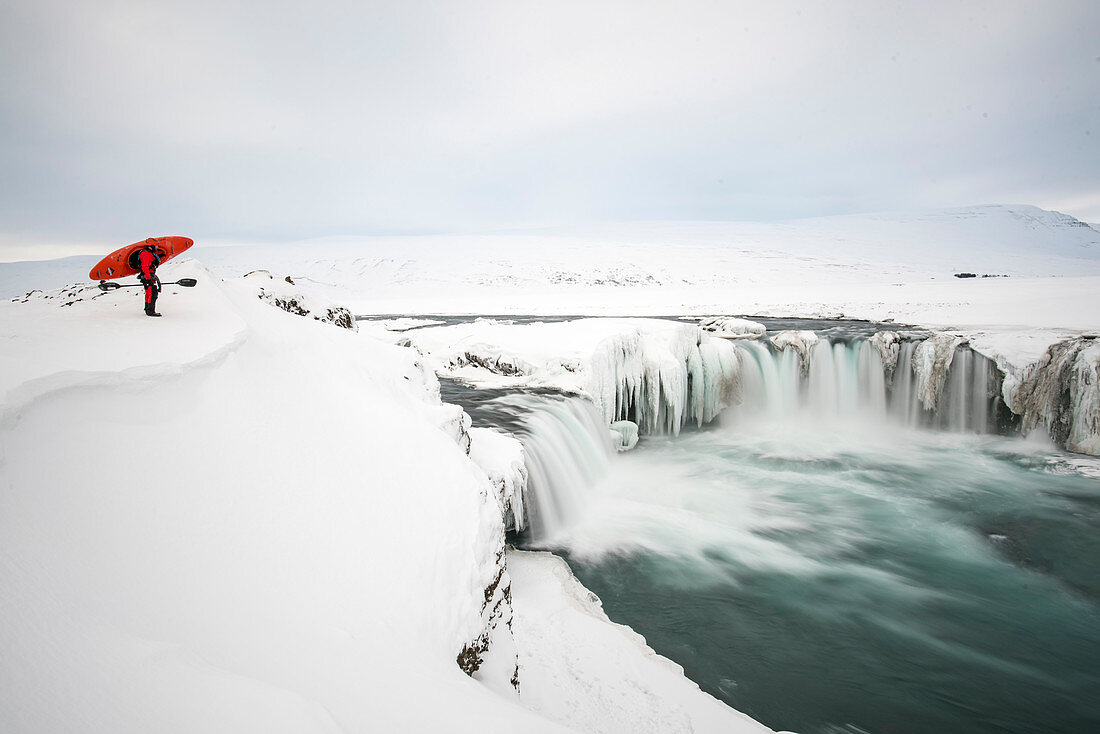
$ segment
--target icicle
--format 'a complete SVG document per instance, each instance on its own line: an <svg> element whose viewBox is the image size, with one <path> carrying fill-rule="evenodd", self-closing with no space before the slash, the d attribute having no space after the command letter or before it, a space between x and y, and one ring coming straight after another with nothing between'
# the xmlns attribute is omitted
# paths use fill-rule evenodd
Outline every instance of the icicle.
<svg viewBox="0 0 1100 734"><path fill-rule="evenodd" d="M687 424L703 425L736 399L740 364L735 347L728 341L704 335L697 327L681 325L672 330L650 333L637 330L609 338L599 344L593 356L588 390L608 424L618 420L630 420L637 424L643 434L664 433L676 434Z"/></svg>

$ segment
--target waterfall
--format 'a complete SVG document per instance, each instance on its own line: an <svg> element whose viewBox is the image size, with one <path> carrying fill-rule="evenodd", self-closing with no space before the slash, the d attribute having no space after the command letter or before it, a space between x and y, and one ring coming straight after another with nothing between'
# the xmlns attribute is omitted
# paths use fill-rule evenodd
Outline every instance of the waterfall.
<svg viewBox="0 0 1100 734"><path fill-rule="evenodd" d="M750 341L737 343L734 348L742 355L740 379L741 403L726 412L733 421L749 427L758 420L794 420L830 424L855 420L875 422L888 421L914 428L933 428L958 432L987 433L996 429L997 410L1000 403L998 373L993 362L949 335L904 339L891 332L854 340L807 339L804 332L783 333L768 342ZM884 353L891 358L889 364L883 362Z"/></svg>
<svg viewBox="0 0 1100 734"><path fill-rule="evenodd" d="M589 490L605 473L615 451L610 430L593 402L587 398L550 391L509 392L498 390L470 390L449 382L440 382L446 400L459 404L469 413L477 426L501 429L515 436L523 447L528 484L521 491L523 516L516 521L536 544L550 539L583 515Z"/></svg>
<svg viewBox="0 0 1100 734"><path fill-rule="evenodd" d="M953 336L937 335L925 338L882 332L869 338L827 339L804 331L783 332L769 340L749 339L734 342L686 339L661 352L652 345L627 339L605 344L593 382L595 399L543 390L522 391L474 390L441 384L446 400L460 404L478 425L498 428L514 435L522 444L528 477L516 522L537 543L548 542L584 514L589 490L603 475L615 450L608 423L622 420L635 421L644 433L677 433L681 425L706 423L723 411L723 418L749 431L763 422L811 423L829 429L853 422L874 425L889 422L915 428L981 433L997 431L1002 378L993 363Z"/></svg>
<svg viewBox="0 0 1100 734"><path fill-rule="evenodd" d="M529 412L517 436L523 444L529 476L527 492L528 526L533 539L549 539L582 514L587 490L604 474L613 451L609 431L591 401L576 397L540 400L540 404L526 406Z"/></svg>
<svg viewBox="0 0 1100 734"><path fill-rule="evenodd" d="M995 383L996 369L991 361L966 346L957 348L946 381L935 423L936 427L958 432L986 433L990 431L991 419L995 414L996 402L990 399L998 395L990 388Z"/></svg>

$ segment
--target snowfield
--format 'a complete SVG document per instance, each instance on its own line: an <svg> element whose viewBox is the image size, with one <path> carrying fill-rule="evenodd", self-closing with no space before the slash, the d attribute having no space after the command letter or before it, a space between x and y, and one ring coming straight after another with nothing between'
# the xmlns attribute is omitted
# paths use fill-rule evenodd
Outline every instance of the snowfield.
<svg viewBox="0 0 1100 734"><path fill-rule="evenodd" d="M37 294L0 305L0 563L0 730L7 732L103 731L260 732L566 730L645 732L656 710L676 725L663 731L768 731L699 691L636 637L589 608L562 616L551 610L571 606L572 586L544 587L533 572L514 596L503 546L502 501L515 472L516 442L471 432L466 414L439 401L438 382L413 351L276 308L259 290L270 279L245 278L223 283L195 261L165 264L162 279L198 278L195 289L169 288L161 300L162 319L145 318L137 288L102 294L92 286ZM612 652L627 670L576 663ZM526 610L520 634L512 635L513 604ZM578 648L564 660L559 635ZM593 704L606 699L625 703L612 709Z"/></svg>
<svg viewBox="0 0 1100 734"><path fill-rule="evenodd" d="M236 277L261 268L311 288L316 297L344 305L357 315L416 316L447 314L648 316L786 316L808 318L852 318L917 325L962 333L1003 366L1026 366L1057 341L1100 330L1100 310L1092 306L1100 287L1100 232L1069 216L1029 206L980 206L945 210L841 216L783 222L655 222L490 233L481 235L331 238L293 243L219 246L200 241L193 254L221 277ZM59 260L0 264L0 297L16 297L33 288L52 289L83 280L96 257L72 257ZM955 278L968 272L977 278Z"/></svg>

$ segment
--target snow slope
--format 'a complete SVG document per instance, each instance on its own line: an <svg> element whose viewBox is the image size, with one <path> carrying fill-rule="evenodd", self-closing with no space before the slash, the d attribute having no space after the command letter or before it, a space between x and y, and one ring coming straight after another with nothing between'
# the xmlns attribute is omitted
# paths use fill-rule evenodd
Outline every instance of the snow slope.
<svg viewBox="0 0 1100 734"><path fill-rule="evenodd" d="M163 295L161 320L143 317L137 289L110 292L71 288L0 305L0 623L0 730L7 732L179 732L565 731L560 725L523 707L525 695L544 702L559 694L523 680L524 651L510 634L511 606L496 475L469 460L468 417L439 401L437 381L412 352L345 329L289 314L260 300L255 278L222 283L194 261L164 265L162 278L197 277L200 285ZM710 712L695 730L761 732L764 728L721 706L680 678L675 694ZM593 656L623 634L607 622L574 636ZM584 679L589 694L621 698L627 684L602 669ZM475 681L460 670L457 658L483 642L492 643ZM643 653L638 661L641 679L668 680L668 663ZM483 466L514 461L514 446L504 446L496 459L491 442L475 451ZM662 685L654 684L647 704L661 708ZM508 685L518 657L521 697ZM619 731L639 730L626 720Z"/></svg>

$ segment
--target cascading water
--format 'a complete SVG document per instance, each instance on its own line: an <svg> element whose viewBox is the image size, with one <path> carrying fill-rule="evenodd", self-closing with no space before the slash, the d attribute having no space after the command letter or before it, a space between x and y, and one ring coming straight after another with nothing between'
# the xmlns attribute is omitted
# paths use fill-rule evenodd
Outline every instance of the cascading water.
<svg viewBox="0 0 1100 734"><path fill-rule="evenodd" d="M836 732L998 734L1008 731L1084 732L1100 725L1097 667L1100 651L1100 591L1088 559L1095 557L1100 520L1095 506L1100 468L1093 462L1075 463L1052 451L995 436L1002 404L1000 376L993 363L951 335L827 338L795 331L780 339L733 341L737 362L735 398L718 428L679 437L653 437L616 463L585 509L584 517L554 543L584 584L599 595L610 615L640 631L658 651L674 659L708 692L776 728L821 734Z"/></svg>
<svg viewBox="0 0 1100 734"><path fill-rule="evenodd" d="M517 435L524 447L529 479L526 498L528 503L528 528L532 538L541 541L549 540L582 514L588 490L606 471L613 450L609 431L591 402L582 398L563 396L555 398L502 398L502 402L508 403L524 413Z"/></svg>
<svg viewBox="0 0 1100 734"><path fill-rule="evenodd" d="M530 544L560 551L582 582L600 596L609 615L641 632L657 651L675 660L707 692L775 728L817 734L842 732L979 734L1094 731L1100 724L1100 593L1093 562L1100 550L1100 463L1030 443L989 435L1002 429L1001 378L993 363L953 336L867 332L826 337L802 330L728 343L716 356L685 349L683 361L657 360L627 341L604 351L593 393L603 415L584 399L527 393L506 398L499 392L481 406L457 398L480 425L500 426L522 438L529 470ZM635 420L650 440L612 463L606 424L623 417ZM1039 374L1016 391L1037 413L1063 394ZM672 439L678 426L707 421L725 403L721 426Z"/></svg>
<svg viewBox="0 0 1100 734"><path fill-rule="evenodd" d="M871 422L888 420L913 428L935 428L959 432L986 433L996 429L996 414L1001 403L996 368L992 361L964 346L948 345L947 357L934 352L935 346L929 347L930 358L922 361L920 350L927 341L911 340L901 342L896 365L891 369L884 364L880 351L870 339L831 342L823 339L805 347L805 357L789 341L777 340L771 344L759 341L740 342L735 347L741 355L741 404L726 411L729 419L747 427L762 420L772 421L807 420L828 424L856 421Z"/></svg>
<svg viewBox="0 0 1100 734"><path fill-rule="evenodd" d="M455 383L440 381L444 400L461 405L479 427L501 428L513 434L523 445L528 478L522 504L526 515L522 524L527 537L534 543L547 543L583 514L590 488L605 474L614 451L611 433L594 404L586 398L549 391L508 392L499 390L469 390Z"/></svg>

